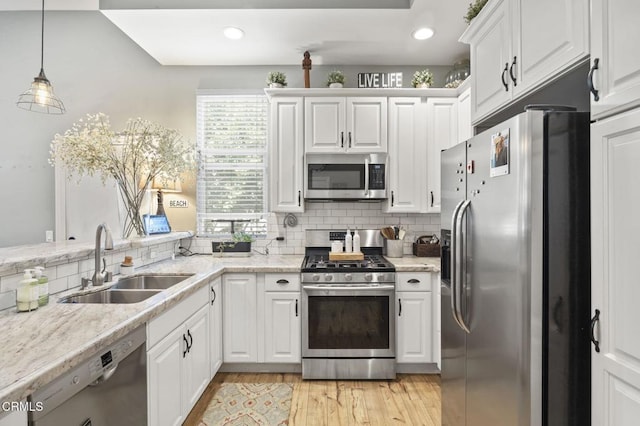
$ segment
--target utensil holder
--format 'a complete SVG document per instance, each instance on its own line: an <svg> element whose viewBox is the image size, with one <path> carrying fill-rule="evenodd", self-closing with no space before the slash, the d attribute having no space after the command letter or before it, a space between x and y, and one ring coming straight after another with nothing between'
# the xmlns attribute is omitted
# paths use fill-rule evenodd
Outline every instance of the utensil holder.
<svg viewBox="0 0 640 426"><path fill-rule="evenodd" d="M385 239L386 256L392 258L399 258L403 257L403 240L397 240Z"/></svg>

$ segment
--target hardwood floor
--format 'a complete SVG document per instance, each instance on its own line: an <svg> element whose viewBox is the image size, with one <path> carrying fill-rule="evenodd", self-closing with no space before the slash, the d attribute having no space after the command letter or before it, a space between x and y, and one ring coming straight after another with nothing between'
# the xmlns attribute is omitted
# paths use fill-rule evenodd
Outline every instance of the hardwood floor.
<svg viewBox="0 0 640 426"><path fill-rule="evenodd" d="M184 423L188 426L197 426L210 400L223 382L248 383L283 382L294 384L289 424L294 426L313 425L341 426L346 425L410 425L441 426L441 414L440 379L438 375L414 375L400 374L395 381L302 381L300 374L251 374L219 373L212 381Z"/></svg>

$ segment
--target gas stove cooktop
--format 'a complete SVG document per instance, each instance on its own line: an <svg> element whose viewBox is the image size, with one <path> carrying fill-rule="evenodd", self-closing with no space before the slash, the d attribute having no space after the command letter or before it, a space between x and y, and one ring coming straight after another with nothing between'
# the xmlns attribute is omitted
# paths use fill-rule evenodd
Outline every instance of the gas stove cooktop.
<svg viewBox="0 0 640 426"><path fill-rule="evenodd" d="M329 260L328 252L325 254L315 254L307 255L303 261L302 272L325 272L323 273L336 272L391 272L395 271L394 265L389 262L381 255L365 255L364 260L359 260L355 261L349 260L341 260L339 261Z"/></svg>

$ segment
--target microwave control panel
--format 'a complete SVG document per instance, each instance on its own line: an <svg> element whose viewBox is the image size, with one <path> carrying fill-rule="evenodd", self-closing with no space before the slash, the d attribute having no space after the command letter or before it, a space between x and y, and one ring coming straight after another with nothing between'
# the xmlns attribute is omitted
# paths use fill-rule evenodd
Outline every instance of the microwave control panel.
<svg viewBox="0 0 640 426"><path fill-rule="evenodd" d="M369 184L369 189L374 190L385 190L385 164L368 164Z"/></svg>

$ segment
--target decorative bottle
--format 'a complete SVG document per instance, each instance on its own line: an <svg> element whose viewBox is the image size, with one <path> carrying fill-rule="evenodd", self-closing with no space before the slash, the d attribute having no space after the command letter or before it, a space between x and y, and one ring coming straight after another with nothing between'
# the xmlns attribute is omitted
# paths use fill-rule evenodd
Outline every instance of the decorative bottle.
<svg viewBox="0 0 640 426"><path fill-rule="evenodd" d="M354 232L353 239L353 251L354 253L358 253L361 251L360 242L360 238L357 227Z"/></svg>
<svg viewBox="0 0 640 426"><path fill-rule="evenodd" d="M350 230L349 231L348 227L345 236L345 252L349 253L352 252L353 252L352 237Z"/></svg>

